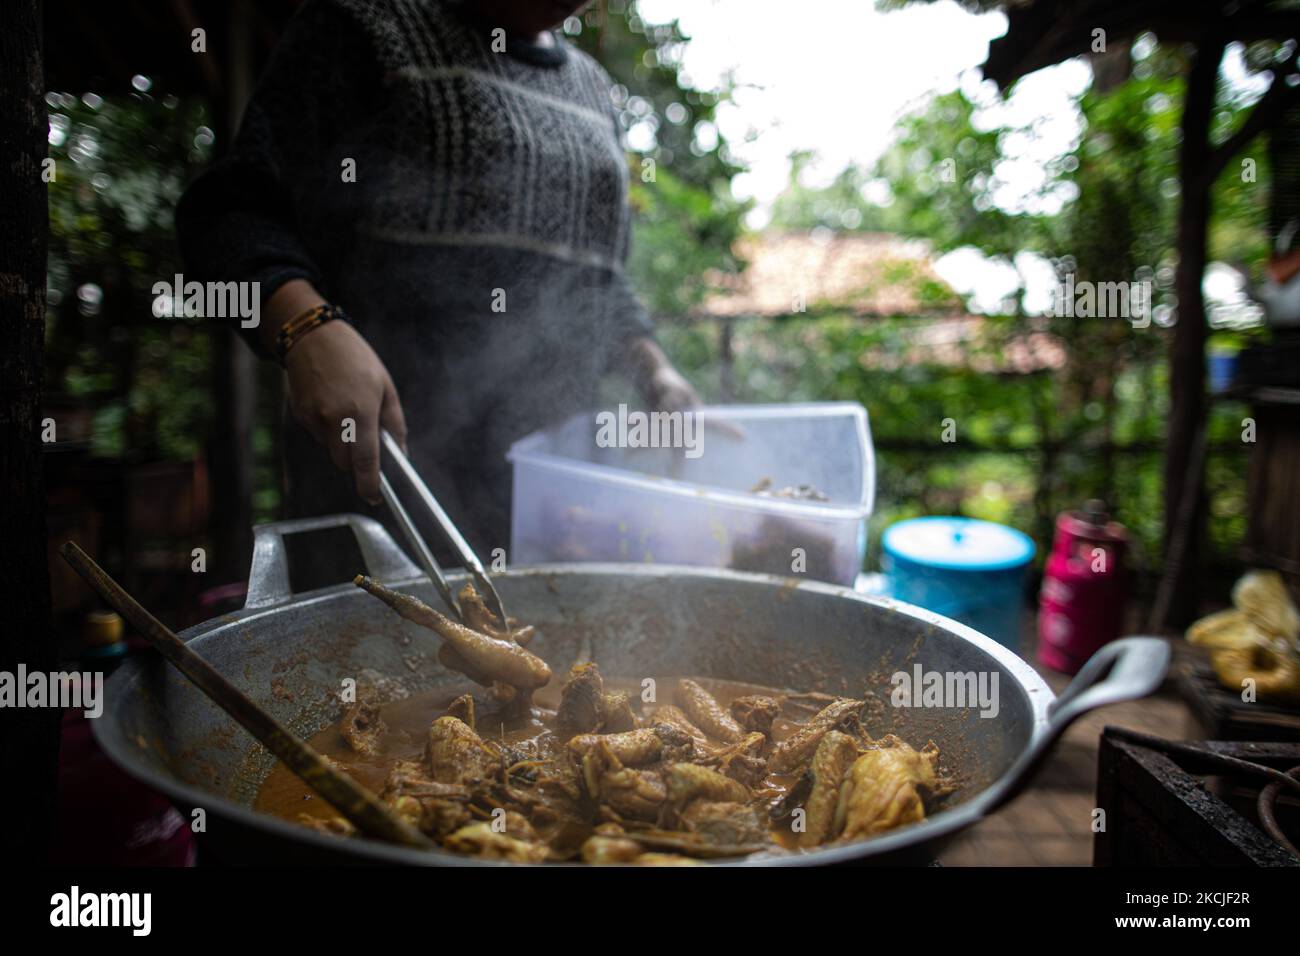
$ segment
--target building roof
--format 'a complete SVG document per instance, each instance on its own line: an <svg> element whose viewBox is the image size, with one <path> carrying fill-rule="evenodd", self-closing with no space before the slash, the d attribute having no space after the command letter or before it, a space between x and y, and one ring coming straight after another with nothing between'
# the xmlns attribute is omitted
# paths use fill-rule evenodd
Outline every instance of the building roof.
<svg viewBox="0 0 1300 956"><path fill-rule="evenodd" d="M929 244L886 233L840 233L822 232L767 232L745 237L735 251L748 265L739 276L711 276L720 291L705 299L695 318L788 318L802 313L847 315L865 319L897 317L917 318L901 330L901 348L866 352L857 359L867 368L893 369L908 365L936 365L1005 374L1019 374L1061 368L1067 355L1057 337L1045 331L1018 332L1006 338L997 323L1007 321L967 314L958 295L935 272Z"/></svg>
<svg viewBox="0 0 1300 956"><path fill-rule="evenodd" d="M927 314L958 314L964 312L959 298L934 271L928 244L886 233L832 232L828 229L809 232L766 232L746 237L737 245L736 254L749 265L737 276L710 276L720 291L703 300L701 311L710 317L778 317L804 312L840 311L863 316L881 316Z"/></svg>

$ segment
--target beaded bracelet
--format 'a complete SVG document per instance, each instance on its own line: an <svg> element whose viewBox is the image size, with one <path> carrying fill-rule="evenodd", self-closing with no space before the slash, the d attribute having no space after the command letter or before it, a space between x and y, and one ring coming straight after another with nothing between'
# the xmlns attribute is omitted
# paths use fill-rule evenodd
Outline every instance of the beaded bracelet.
<svg viewBox="0 0 1300 956"><path fill-rule="evenodd" d="M289 350L309 332L323 324L336 319L346 319L346 315L341 308L327 303L323 303L312 307L285 322L276 335L275 344L275 353L279 362L283 367Z"/></svg>

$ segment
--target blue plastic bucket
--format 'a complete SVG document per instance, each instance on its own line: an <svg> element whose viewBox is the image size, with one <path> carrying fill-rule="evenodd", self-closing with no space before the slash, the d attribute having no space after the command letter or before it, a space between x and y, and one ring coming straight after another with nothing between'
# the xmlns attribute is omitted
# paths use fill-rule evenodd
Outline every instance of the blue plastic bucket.
<svg viewBox="0 0 1300 956"><path fill-rule="evenodd" d="M887 528L882 537L882 561L892 597L958 620L1013 650L1019 649L1022 614L1024 574L1036 551L1034 542L1022 532L991 522L959 517L926 517L902 521Z"/></svg>

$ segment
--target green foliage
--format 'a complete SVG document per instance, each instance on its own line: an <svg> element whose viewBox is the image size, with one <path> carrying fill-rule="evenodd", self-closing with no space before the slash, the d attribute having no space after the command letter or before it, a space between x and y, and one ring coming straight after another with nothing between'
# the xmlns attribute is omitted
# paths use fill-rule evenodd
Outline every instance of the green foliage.
<svg viewBox="0 0 1300 956"><path fill-rule="evenodd" d="M200 105L138 94L119 99L51 93L47 98L50 111L50 157L55 160L55 176L49 187L50 237L46 364L47 387L95 407L92 449L103 455L186 459L199 452L209 423L210 336L189 320L154 318L151 287L181 271L172 233L172 210L190 173L206 160L211 141Z"/></svg>
<svg viewBox="0 0 1300 956"><path fill-rule="evenodd" d="M847 316L741 321L733 328L735 398L742 401L858 400L868 408L878 449L878 503L872 537L893 520L924 513L960 513L1007 522L1049 540L1054 514L1089 497L1104 497L1135 536L1138 562L1152 568L1162 550L1164 438L1168 411L1167 329L1137 328L1122 320L1081 320L1019 315L986 319L982 336L958 361L940 366L911 358L920 322L908 317L863 322ZM804 186L801 176L813 154L794 155L789 186L774 205L773 226L786 229L882 229L927 239L937 254L971 245L991 259L1009 262L1021 251L1036 252L1079 281L1127 281L1150 277L1158 304L1174 305L1171 297L1183 54L1157 46L1138 58L1131 79L1105 95L1089 90L1077 101L1084 129L1076 146L1052 162L1040 194L1066 198L1059 212L1009 212L993 204L1001 165L1023 150L1034 129L990 126L960 91L938 96L900 123L897 139L871 171L851 166L823 189ZM1210 560L1230 564L1244 529L1245 450L1239 439L1243 407L1215 402L1209 413ZM1257 182L1246 182L1234 162L1215 185L1211 255L1256 267L1266 251L1267 157L1257 142L1243 152L1256 161ZM1047 334L1065 350L1063 367L1030 375L990 375L1015 338L1030 333ZM715 396L717 353L701 349L701 332L674 328L661 335L674 355ZM1241 123L1247 105L1222 93L1215 135L1221 140ZM1237 348L1257 332L1215 332L1214 344ZM890 202L878 207L866 199L873 181L887 185ZM945 418L957 423L957 443L944 444L939 433Z"/></svg>
<svg viewBox="0 0 1300 956"><path fill-rule="evenodd" d="M715 123L716 108L731 95L730 85L716 91L696 89L681 72L682 52L689 40L677 22L647 25L638 14L635 0L610 0L565 25L571 40L597 58L616 83L612 96L621 127L629 132L633 147L645 147L630 156L634 229L629 271L652 312L676 316L690 311L710 290L709 274L739 271L733 250L748 205L732 197L730 179L741 170Z"/></svg>
<svg viewBox="0 0 1300 956"><path fill-rule="evenodd" d="M960 90L934 97L925 109L902 119L896 141L879 161L873 175L888 184L892 200L886 220L892 231L927 238L939 253L974 245L990 257L1009 260L1019 251L1042 251L1045 216L1007 212L994 203L994 196L1003 181L998 165L1016 152L1016 137L1033 137L1034 127L981 129L974 121L975 107Z"/></svg>
<svg viewBox="0 0 1300 956"><path fill-rule="evenodd" d="M812 150L794 152L790 157L791 168L788 185L772 206L770 227L780 230L809 230L820 228L849 232L862 231L898 231L898 224L888 209L870 202L865 195L870 178L859 165L851 164L841 171L828 186L821 188L806 186L803 181L805 171L816 155Z"/></svg>

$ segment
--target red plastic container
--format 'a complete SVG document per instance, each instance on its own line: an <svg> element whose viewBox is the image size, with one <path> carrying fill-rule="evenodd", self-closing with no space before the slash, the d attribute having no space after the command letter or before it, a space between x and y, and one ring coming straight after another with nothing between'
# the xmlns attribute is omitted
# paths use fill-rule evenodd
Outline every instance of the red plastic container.
<svg viewBox="0 0 1300 956"><path fill-rule="evenodd" d="M1127 589L1125 561L1128 540L1125 527L1110 520L1101 501L1088 501L1082 510L1059 514L1052 550L1047 560L1039 600L1038 630L1040 662L1055 670L1073 675L1102 645L1118 637L1122 628Z"/></svg>

